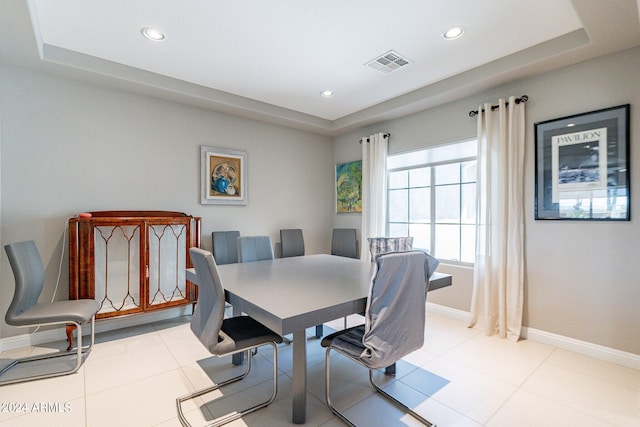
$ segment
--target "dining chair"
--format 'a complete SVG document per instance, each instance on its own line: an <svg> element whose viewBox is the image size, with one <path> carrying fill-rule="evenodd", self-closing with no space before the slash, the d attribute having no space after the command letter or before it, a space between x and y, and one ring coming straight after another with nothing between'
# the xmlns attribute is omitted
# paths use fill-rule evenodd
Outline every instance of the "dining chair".
<svg viewBox="0 0 640 427"><path fill-rule="evenodd" d="M242 236L237 239L238 249L238 262L249 262L274 259L274 253L271 238L268 236Z"/></svg>
<svg viewBox="0 0 640 427"><path fill-rule="evenodd" d="M182 405L185 401L191 400L235 382L240 381L248 375L251 369L251 358L249 354L252 349L271 344L273 351L273 387L271 395L267 400L241 411L235 411L215 419L209 426L217 426L228 423L252 412L265 407L274 401L277 393L278 353L276 344L282 342L282 338L262 324L249 316L238 316L224 319L224 308L225 298L223 286L214 257L210 252L197 248L191 248L189 252L198 280L198 299L190 324L192 332L210 353L220 357L246 352L246 369L242 374L220 382L204 389L185 395L176 399L178 417L182 425L186 427L190 425L183 412Z"/></svg>
<svg viewBox="0 0 640 427"><path fill-rule="evenodd" d="M332 236L331 253L333 255L354 258L358 258L357 253L357 249L356 228L334 228Z"/></svg>
<svg viewBox="0 0 640 427"><path fill-rule="evenodd" d="M240 231L214 231L212 234L212 239L213 255L217 265L229 264L238 262L238 245L237 240L240 235Z"/></svg>
<svg viewBox="0 0 640 427"><path fill-rule="evenodd" d="M369 379L373 388L402 409L428 426L435 425L380 388L373 379L373 372L395 363L406 355L422 347L424 343L426 297L433 263L428 260L431 256L421 251L381 254L376 259L376 272L371 282L366 307L364 324L331 334L321 341L321 345L326 348L325 359L325 400L331 411L349 425L355 425L333 405L330 394L330 354L332 350L360 364L369 370Z"/></svg>
<svg viewBox="0 0 640 427"><path fill-rule="evenodd" d="M376 237L374 238L368 238L370 252L371 254L371 261L374 261L377 255L392 252L412 251L413 237Z"/></svg>
<svg viewBox="0 0 640 427"><path fill-rule="evenodd" d="M303 256L305 252L303 233L301 229L280 229L281 247L281 257L285 258L286 257Z"/></svg>
<svg viewBox="0 0 640 427"><path fill-rule="evenodd" d="M354 258L358 259L357 249L356 228L334 228L332 233L331 254L332 255ZM344 328L347 329L347 317L344 317Z"/></svg>
<svg viewBox="0 0 640 427"><path fill-rule="evenodd" d="M378 255L394 252L403 252L412 250L413 237L376 237L374 238L368 238L369 247L371 256L371 261L374 261ZM396 366L393 364L386 368L385 373L388 375L395 375L396 371Z"/></svg>
<svg viewBox="0 0 640 427"><path fill-rule="evenodd" d="M77 347L76 351L69 350L12 360L7 363L0 372L0 378L12 368L18 364L66 356L75 356L77 362L68 370L36 374L19 377L10 377L9 373L7 379L0 381L0 385L10 384L71 374L77 372L83 363L83 353L89 353L94 343L95 314L100 310L100 304L93 299L85 299L50 302L38 302L45 283L44 274L44 267L34 240L7 244L5 248L15 280L15 289L13 297L5 316L5 321L7 325L19 327L27 327L51 325L74 325L77 329ZM90 342L88 346L82 347L82 326L91 322Z"/></svg>
<svg viewBox="0 0 640 427"><path fill-rule="evenodd" d="M274 260L274 254L271 238L268 236L242 236L237 239L238 245L238 258L240 263L248 262L252 262L266 260ZM291 340L285 337L283 339L285 343L290 344Z"/></svg>
<svg viewBox="0 0 640 427"><path fill-rule="evenodd" d="M281 245L281 257L284 258L288 257L305 256L305 251L303 233L301 229L280 229ZM317 338L321 338L323 334L323 324L319 325L316 325L316 331L315 335Z"/></svg>
<svg viewBox="0 0 640 427"><path fill-rule="evenodd" d="M217 265L223 265L227 264L238 263L238 247L237 240L240 235L239 231L216 231L212 233L212 241L213 255ZM232 306L226 302L225 307L228 308Z"/></svg>

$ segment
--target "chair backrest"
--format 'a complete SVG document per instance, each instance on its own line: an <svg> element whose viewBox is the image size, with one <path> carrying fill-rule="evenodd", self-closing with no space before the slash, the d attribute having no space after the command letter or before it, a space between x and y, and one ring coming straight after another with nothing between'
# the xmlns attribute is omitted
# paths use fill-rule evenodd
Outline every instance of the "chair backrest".
<svg viewBox="0 0 640 427"><path fill-rule="evenodd" d="M284 257L303 256L305 253L303 234L301 229L281 229L280 231L282 255L280 256Z"/></svg>
<svg viewBox="0 0 640 427"><path fill-rule="evenodd" d="M213 255L217 265L229 264L238 262L238 247L237 240L240 235L240 231L217 231L212 233L212 237Z"/></svg>
<svg viewBox="0 0 640 427"><path fill-rule="evenodd" d="M225 301L224 290L213 255L211 253L201 249L193 247L189 250L192 262L196 271L198 290L198 299L192 317L190 325L193 332L202 344L212 353L216 354L216 348L219 344L219 337L224 317Z"/></svg>
<svg viewBox="0 0 640 427"><path fill-rule="evenodd" d="M21 314L36 304L44 286L44 268L38 251L34 241L26 241L6 245L5 248L15 279L15 290L13 298L5 316L5 320L8 325L13 325L17 326L14 319Z"/></svg>
<svg viewBox="0 0 640 427"><path fill-rule="evenodd" d="M388 366L422 346L424 341L426 295L428 288L428 279L430 275L428 259L429 255L421 251L383 254L378 256L376 260L377 269L372 281L369 292L365 314L365 330L362 340L365 349L360 359L371 368L376 369Z"/></svg>
<svg viewBox="0 0 640 427"><path fill-rule="evenodd" d="M274 254L271 239L269 236L242 236L237 239L238 245L238 258L239 262L250 262L264 260L270 260L274 259Z"/></svg>
<svg viewBox="0 0 640 427"><path fill-rule="evenodd" d="M333 231L331 249L331 254L346 257L357 258L357 251L356 228L334 228Z"/></svg>
<svg viewBox="0 0 640 427"><path fill-rule="evenodd" d="M368 238L370 252L371 254L371 261L374 261L378 255L393 252L403 252L412 250L413 237L376 237L374 238Z"/></svg>

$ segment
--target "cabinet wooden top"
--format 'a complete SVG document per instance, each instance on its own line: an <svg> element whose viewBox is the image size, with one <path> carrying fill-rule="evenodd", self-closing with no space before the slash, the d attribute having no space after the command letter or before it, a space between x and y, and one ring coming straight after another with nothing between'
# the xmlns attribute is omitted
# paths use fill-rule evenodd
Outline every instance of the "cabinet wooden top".
<svg viewBox="0 0 640 427"><path fill-rule="evenodd" d="M198 221L200 218L189 215L185 213L172 211L150 211L142 210L138 211L134 210L115 210L113 211L100 211L86 212L76 217L70 219L70 222L81 221L85 220L89 221L93 219L109 219L113 218L124 219L162 218L192 218Z"/></svg>

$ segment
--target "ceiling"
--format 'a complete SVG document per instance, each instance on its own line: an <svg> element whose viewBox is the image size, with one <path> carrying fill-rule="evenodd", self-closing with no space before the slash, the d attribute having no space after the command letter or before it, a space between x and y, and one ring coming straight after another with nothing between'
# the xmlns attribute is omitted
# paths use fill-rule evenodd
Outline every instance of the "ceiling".
<svg viewBox="0 0 640 427"><path fill-rule="evenodd" d="M180 0L0 0L0 61L205 108L276 123L330 136L461 98L487 88L640 44L639 0L538 0L534 2L507 0L394 0L271 0ZM408 60L409 64L386 74L366 65L392 49ZM152 41L141 36L142 27L157 28L166 35L163 41ZM456 40L445 40L441 34L453 25L464 26L465 34ZM331 98L322 98L319 93L327 88L335 92Z"/></svg>

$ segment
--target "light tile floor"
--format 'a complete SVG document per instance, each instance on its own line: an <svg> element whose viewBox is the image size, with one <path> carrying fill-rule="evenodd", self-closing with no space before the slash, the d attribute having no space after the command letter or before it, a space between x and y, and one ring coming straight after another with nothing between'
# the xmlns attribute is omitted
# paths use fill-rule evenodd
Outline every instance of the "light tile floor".
<svg viewBox="0 0 640 427"><path fill-rule="evenodd" d="M491 427L534 426L640 426L640 371L601 361L543 344L525 340L515 343L484 335L482 331L467 328L463 322L428 312L425 346L401 361L395 377L376 376L387 389L440 427L486 426ZM211 384L212 379L229 378L238 368L232 368L228 358L212 357L192 335L186 317L157 323L98 334L95 347L78 373L68 376L0 387L0 427L17 426L111 427L116 426L179 426L175 408L176 397ZM333 402L360 426L417 426L418 422L372 391L365 369L336 354L332 358ZM273 357L269 347L263 347L254 359L252 372L247 378L226 388L222 400L209 404L209 398L222 395L219 391L186 405L187 417L196 425L202 425L221 409L226 410L269 396ZM234 426L274 427L291 425L291 345L281 344L279 348L279 393L272 405L227 425ZM308 338L308 378L307 425L328 427L344 425L327 408L324 402L324 352L317 339ZM27 349L30 353L63 347L64 342ZM22 356L26 349L3 352L1 358ZM326 324L325 330L342 327L343 319ZM359 316L351 316L349 324L357 322Z"/></svg>

